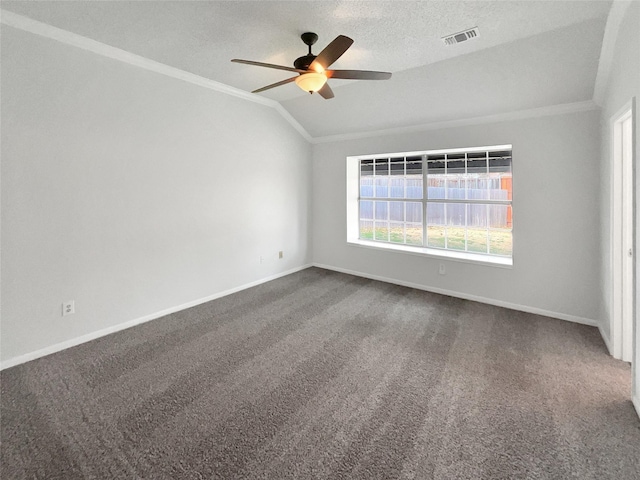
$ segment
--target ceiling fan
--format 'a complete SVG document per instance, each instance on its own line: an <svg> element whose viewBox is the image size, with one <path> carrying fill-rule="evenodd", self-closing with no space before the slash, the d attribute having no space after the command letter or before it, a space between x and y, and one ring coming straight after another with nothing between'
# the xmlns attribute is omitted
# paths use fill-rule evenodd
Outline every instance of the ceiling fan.
<svg viewBox="0 0 640 480"><path fill-rule="evenodd" d="M327 82L328 78L366 80L385 80L391 78L391 73L387 72L356 70L331 70L327 69L354 43L351 38L341 35L337 37L316 56L312 54L311 47L318 39L318 35L311 32L301 34L301 39L308 47L308 54L297 58L294 62L294 68L290 67L260 62L232 58L232 62L240 63L288 71L298 73L298 75L266 86L253 91L252 93L258 93L276 87L294 82L303 90L310 93L317 92L325 99L333 98L334 94Z"/></svg>

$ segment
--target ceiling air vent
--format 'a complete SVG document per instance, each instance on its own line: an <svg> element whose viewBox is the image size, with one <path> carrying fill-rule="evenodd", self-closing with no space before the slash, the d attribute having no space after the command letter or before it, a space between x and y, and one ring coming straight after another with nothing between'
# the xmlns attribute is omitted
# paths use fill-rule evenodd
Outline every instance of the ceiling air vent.
<svg viewBox="0 0 640 480"><path fill-rule="evenodd" d="M459 43L464 42L468 40L479 36L479 31L477 27L473 27L473 28L457 33L449 35L442 37L443 42L447 45L453 45Z"/></svg>

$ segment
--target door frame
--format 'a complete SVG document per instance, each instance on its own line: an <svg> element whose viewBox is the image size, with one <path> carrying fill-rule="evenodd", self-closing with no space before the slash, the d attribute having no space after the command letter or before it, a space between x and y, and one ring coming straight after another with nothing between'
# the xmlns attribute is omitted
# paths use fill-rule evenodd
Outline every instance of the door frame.
<svg viewBox="0 0 640 480"><path fill-rule="evenodd" d="M612 172L611 197L611 299L610 332L613 357L619 359L629 361L633 359L635 348L633 338L636 319L635 245L635 228L636 202L635 195L634 126L635 103L633 97L610 119ZM629 156L625 159L622 153L622 125L629 117L631 121L631 151ZM631 328L623 329L625 316L630 322ZM630 348L622 348L625 340L632 343Z"/></svg>

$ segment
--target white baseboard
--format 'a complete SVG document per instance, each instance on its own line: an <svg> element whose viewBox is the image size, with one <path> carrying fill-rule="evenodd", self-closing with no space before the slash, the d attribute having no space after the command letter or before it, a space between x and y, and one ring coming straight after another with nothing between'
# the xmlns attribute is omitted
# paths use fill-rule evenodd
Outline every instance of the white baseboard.
<svg viewBox="0 0 640 480"><path fill-rule="evenodd" d="M287 271L276 274L227 290L218 293L157 312L84 335L25 354L8 359L0 363L0 371L8 368L85 343L104 336L177 312L189 308L244 290L311 267L313 265L307 264Z"/></svg>
<svg viewBox="0 0 640 480"><path fill-rule="evenodd" d="M613 355L613 352L611 342L609 335L605 332L601 325L597 325L601 336L605 344L610 355Z"/></svg>
<svg viewBox="0 0 640 480"><path fill-rule="evenodd" d="M640 417L640 398L637 396L633 396L632 398L632 402L635 408L638 417Z"/></svg>
<svg viewBox="0 0 640 480"><path fill-rule="evenodd" d="M305 265L218 293L141 317L56 344L22 355L8 359L0 363L0 371L8 368L70 348L81 344L134 326L189 308L211 301L308 268L313 266L325 269L422 290L511 309L550 317L581 324L598 327L607 347L611 352L609 340L599 326L596 320L541 309L459 292L408 282L387 277L374 275L324 264L314 263ZM640 402L636 399L634 404L639 411Z"/></svg>
<svg viewBox="0 0 640 480"><path fill-rule="evenodd" d="M365 273L317 263L314 263L313 266L370 279L417 289L430 292L478 302L544 316L586 325L591 326L598 327L600 323L596 320L562 313L554 312L538 308L493 299L439 288L426 286L414 283L376 275L372 275Z"/></svg>

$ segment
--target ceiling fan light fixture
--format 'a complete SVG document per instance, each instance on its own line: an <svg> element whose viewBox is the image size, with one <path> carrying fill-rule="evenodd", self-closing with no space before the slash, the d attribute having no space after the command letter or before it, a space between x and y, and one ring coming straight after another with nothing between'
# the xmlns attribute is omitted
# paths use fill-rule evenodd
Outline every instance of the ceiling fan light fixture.
<svg viewBox="0 0 640 480"><path fill-rule="evenodd" d="M327 81L327 77L323 73L313 72L308 72L301 75L295 78L295 82L303 91L311 93L316 92L322 88Z"/></svg>

